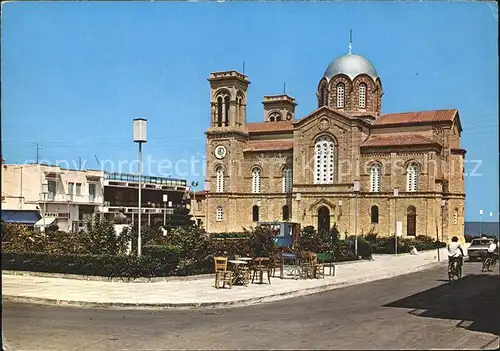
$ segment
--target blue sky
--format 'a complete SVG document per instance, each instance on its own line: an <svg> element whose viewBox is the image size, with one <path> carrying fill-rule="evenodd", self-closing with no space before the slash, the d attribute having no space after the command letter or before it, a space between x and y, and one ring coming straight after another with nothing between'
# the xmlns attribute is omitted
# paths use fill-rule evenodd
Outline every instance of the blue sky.
<svg viewBox="0 0 500 351"><path fill-rule="evenodd" d="M78 2L2 3L2 153L7 163L22 163L36 158L36 141L41 146L40 158L52 164L61 159L76 167L80 157L85 168L100 169L96 159L110 171L111 163L136 159L137 147L132 141L132 119L138 117L148 118L148 142L144 147L144 160L153 160L147 173L158 174L157 161L168 159L174 167L177 160L194 158L198 163L192 172L185 165L171 172L172 176L202 181L205 146L204 132L209 124L209 72L236 69L241 71L243 64L251 82L248 99L247 120L251 122L263 121L262 96L282 93L284 81L289 94L297 99L296 116L301 117L315 110L317 84L330 61L348 51L349 29L353 29L353 52L365 56L375 65L383 83L385 93L382 107L383 113L452 108L459 109L463 127L462 146L467 149L467 172L471 172L481 160L475 176L467 176L466 220L479 220L479 210L484 209L487 221L492 211L496 220L499 212L497 7L494 3L466 2L410 3L406 2L236 2L232 3Z"/></svg>

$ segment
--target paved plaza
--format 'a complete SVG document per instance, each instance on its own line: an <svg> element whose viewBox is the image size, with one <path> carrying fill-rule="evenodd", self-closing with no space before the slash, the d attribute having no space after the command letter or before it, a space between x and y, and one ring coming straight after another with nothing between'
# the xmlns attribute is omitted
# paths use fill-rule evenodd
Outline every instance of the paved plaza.
<svg viewBox="0 0 500 351"><path fill-rule="evenodd" d="M327 276L323 279L311 279L271 278L271 284L255 284L250 284L246 287L234 285L232 289L214 289L214 278L152 282L121 282L95 281L26 275L2 274L2 293L4 299L19 301L48 303L53 304L68 304L91 307L118 307L143 308L160 307L171 308L218 307L226 305L242 305L273 301L325 291L360 283L372 281L423 270L443 263L437 262L437 249L413 255L406 254L396 255L374 255L373 260L347 263L335 265L335 276ZM445 250L441 249L441 258L445 257Z"/></svg>

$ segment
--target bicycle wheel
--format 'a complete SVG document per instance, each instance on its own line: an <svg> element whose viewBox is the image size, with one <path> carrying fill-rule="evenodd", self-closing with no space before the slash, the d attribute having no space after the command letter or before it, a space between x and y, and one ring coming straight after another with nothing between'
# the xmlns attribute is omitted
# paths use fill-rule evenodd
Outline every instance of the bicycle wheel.
<svg viewBox="0 0 500 351"><path fill-rule="evenodd" d="M484 271L489 270L489 264L490 258L486 258L483 262L482 267L482 272L486 272Z"/></svg>
<svg viewBox="0 0 500 351"><path fill-rule="evenodd" d="M497 260L495 259L491 259L491 260L488 266L488 271L493 271L495 269L497 262Z"/></svg>

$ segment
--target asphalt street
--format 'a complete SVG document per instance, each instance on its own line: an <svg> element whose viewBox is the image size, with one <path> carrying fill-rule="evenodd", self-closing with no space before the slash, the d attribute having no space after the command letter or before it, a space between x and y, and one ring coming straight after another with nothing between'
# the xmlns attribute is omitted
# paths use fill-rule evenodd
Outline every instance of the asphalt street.
<svg viewBox="0 0 500 351"><path fill-rule="evenodd" d="M499 333L499 273L480 273L481 263L466 263L462 280L450 283L446 281L446 267L442 267L399 277L353 286L324 293L259 305L235 308L203 310L125 310L93 309L16 303L5 301L3 305L3 326L7 342L17 350L125 350L194 349L380 349L493 349L498 347Z"/></svg>

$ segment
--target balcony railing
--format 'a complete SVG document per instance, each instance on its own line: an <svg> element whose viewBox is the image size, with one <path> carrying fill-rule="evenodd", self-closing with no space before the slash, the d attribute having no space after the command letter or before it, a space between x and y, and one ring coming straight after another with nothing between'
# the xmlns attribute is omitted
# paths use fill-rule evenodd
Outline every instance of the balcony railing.
<svg viewBox="0 0 500 351"><path fill-rule="evenodd" d="M165 185L178 186L187 186L187 181L185 180L164 177L146 176L141 176L141 181L144 183L149 183ZM119 173L111 173L105 172L104 177L105 180L117 181L134 182L139 182L138 176L133 174Z"/></svg>
<svg viewBox="0 0 500 351"><path fill-rule="evenodd" d="M103 196L87 195L78 195L62 194L48 193L45 197L45 201L50 202L64 202L87 203L93 203L98 204L103 203ZM43 194L40 200L44 200Z"/></svg>

